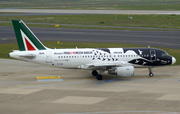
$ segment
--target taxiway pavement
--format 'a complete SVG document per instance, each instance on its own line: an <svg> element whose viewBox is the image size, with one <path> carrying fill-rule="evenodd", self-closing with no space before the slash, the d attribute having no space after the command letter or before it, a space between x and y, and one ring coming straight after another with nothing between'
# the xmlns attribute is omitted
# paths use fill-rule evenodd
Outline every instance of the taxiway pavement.
<svg viewBox="0 0 180 114"><path fill-rule="evenodd" d="M109 30L89 29L76 29L56 28L40 28L30 27L30 28L38 38L42 41L63 41L84 42L88 42L115 43L134 44L142 45L147 46L165 47L170 48L180 49L180 32L178 31L141 31L121 30ZM16 43L16 41L11 41L16 39L14 31L12 27L8 27L0 26L0 43Z"/></svg>
<svg viewBox="0 0 180 114"><path fill-rule="evenodd" d="M129 78L123 78L115 77L110 75L104 74L104 79L101 81L97 81L95 77L91 76L91 71L77 70L70 70L39 65L23 61L15 60L0 59L0 110L2 114L33 114L95 114L99 113L118 114L153 114L162 114L166 113L171 114L179 114L180 110L180 66L161 67L153 69L154 77L148 77L148 69L135 69L135 77ZM37 76L61 76L64 81L54 82L37 82L35 78Z"/></svg>

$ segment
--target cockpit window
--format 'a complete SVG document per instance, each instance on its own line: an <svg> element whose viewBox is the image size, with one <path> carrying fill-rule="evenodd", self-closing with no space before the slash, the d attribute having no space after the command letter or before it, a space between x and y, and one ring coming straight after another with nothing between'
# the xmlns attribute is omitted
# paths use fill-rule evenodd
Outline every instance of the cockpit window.
<svg viewBox="0 0 180 114"><path fill-rule="evenodd" d="M168 54L169 53L166 52L162 53L162 56L168 56Z"/></svg>

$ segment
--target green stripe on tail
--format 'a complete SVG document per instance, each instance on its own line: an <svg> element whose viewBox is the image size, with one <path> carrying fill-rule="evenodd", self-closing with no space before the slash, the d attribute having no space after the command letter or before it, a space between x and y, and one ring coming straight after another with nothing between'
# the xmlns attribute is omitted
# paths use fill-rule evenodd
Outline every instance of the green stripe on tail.
<svg viewBox="0 0 180 114"><path fill-rule="evenodd" d="M46 48L39 40L33 33L26 25L22 20L12 20L13 25L15 33L19 48L20 51L27 51L24 44L22 37L21 31L30 39L28 40L32 40L30 41L35 45L38 50L46 50Z"/></svg>

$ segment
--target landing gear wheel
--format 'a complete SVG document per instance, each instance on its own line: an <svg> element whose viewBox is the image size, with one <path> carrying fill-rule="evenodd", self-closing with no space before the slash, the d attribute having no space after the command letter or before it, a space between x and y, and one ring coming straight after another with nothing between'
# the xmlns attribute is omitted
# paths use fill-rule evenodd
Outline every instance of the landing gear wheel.
<svg viewBox="0 0 180 114"><path fill-rule="evenodd" d="M103 79L102 75L97 75L96 78L98 80L102 80Z"/></svg>
<svg viewBox="0 0 180 114"><path fill-rule="evenodd" d="M93 76L97 76L98 74L99 73L95 70L93 70L92 73Z"/></svg>
<svg viewBox="0 0 180 114"><path fill-rule="evenodd" d="M149 76L152 77L155 75L153 73L149 73Z"/></svg>
<svg viewBox="0 0 180 114"><path fill-rule="evenodd" d="M152 73L152 68L149 68L149 76L152 77L155 75Z"/></svg>

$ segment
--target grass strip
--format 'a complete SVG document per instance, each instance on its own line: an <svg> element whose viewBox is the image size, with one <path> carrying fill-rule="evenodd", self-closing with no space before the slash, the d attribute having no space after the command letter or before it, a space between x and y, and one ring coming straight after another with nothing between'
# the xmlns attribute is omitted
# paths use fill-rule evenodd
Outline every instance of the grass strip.
<svg viewBox="0 0 180 114"><path fill-rule="evenodd" d="M70 28L79 29L101 29L116 30L134 30L149 31L179 31L180 29L169 29L171 28L163 29L164 28L160 29L162 28L155 29L151 28L153 29L146 29L148 28L144 29L142 28L144 27L140 28L128 28L124 27L120 28L113 27L115 28L111 27L106 27L108 26L104 27L98 27L84 26L79 25L77 26L63 25L58 26L60 27L56 27L56 28ZM55 24L54 25L42 24L27 24L29 28L30 27L35 27L50 28L55 28ZM12 26L12 23L0 23L0 26Z"/></svg>
<svg viewBox="0 0 180 114"><path fill-rule="evenodd" d="M62 25L61 27L61 24L67 24L84 25L88 25L107 26L124 26L123 30L139 30L138 28L125 28L128 27L144 27L159 28L163 28L180 29L180 15L170 14L172 15L129 15L123 14L125 15L57 15L37 16L0 16L0 20L3 21L19 20L23 20L24 22L41 23L46 23L48 24L46 25L34 25L32 26L52 27L48 25L49 24L53 23L52 24L56 23L60 25L60 27L65 28L92 28L98 28L100 27L84 27L80 26L81 27L75 26L66 26ZM114 28L108 27L107 29L115 29L122 30L122 28ZM0 26L4 26L5 24L4 25L1 21ZM141 28L143 29L140 28L140 30L145 30L145 29ZM99 28L105 28L106 30L106 27L101 27ZM153 29L148 29L151 30ZM117 20L116 18L117 16ZM131 18L132 16L132 20Z"/></svg>
<svg viewBox="0 0 180 114"><path fill-rule="evenodd" d="M119 4L121 3L117 4L116 3L114 4L98 6L94 5L95 6L91 5L93 6L73 6L69 7L69 5L64 5L64 7L60 6L62 7L57 6L53 7L47 7L49 6L43 7L36 7L31 9L64 9L68 10L66 9L71 10L169 10L167 11L172 10L180 10L180 3L174 4L176 3L172 4L162 3L157 4L159 3L155 4L133 4L135 5L131 4Z"/></svg>

